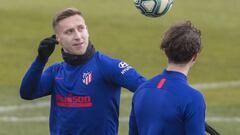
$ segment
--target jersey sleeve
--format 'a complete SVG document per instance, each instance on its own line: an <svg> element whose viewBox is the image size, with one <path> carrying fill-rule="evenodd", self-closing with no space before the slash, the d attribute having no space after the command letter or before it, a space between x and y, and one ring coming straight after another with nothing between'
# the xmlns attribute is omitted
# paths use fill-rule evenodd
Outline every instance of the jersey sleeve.
<svg viewBox="0 0 240 135"><path fill-rule="evenodd" d="M132 102L132 108L129 120L129 135L138 135L138 131L135 115L134 109L134 105Z"/></svg>
<svg viewBox="0 0 240 135"><path fill-rule="evenodd" d="M186 135L205 135L205 109L206 111L205 102L203 96L198 91L193 97L192 102L187 105L185 113L185 127Z"/></svg>
<svg viewBox="0 0 240 135"><path fill-rule="evenodd" d="M100 63L99 64L101 68L101 71L105 79L109 82L111 82L117 85L128 89L133 92L144 82L147 80L141 75L132 67L128 64L127 63L117 59L111 58L107 56L103 55L100 55L99 58Z"/></svg>
<svg viewBox="0 0 240 135"><path fill-rule="evenodd" d="M45 96L46 96L52 93L51 92L53 85L54 80L53 67L55 66L52 66L48 68L43 72L43 71L45 64L37 58L35 60L30 67L23 78L20 89L20 95L23 99L30 100Z"/></svg>

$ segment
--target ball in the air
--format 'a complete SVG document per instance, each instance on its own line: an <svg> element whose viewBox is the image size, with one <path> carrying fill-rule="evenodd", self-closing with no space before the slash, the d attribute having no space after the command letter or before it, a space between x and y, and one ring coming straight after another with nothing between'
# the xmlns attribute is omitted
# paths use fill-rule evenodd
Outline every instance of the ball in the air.
<svg viewBox="0 0 240 135"><path fill-rule="evenodd" d="M134 0L134 1L136 8L140 10L143 15L151 17L157 17L165 15L171 8L173 4L173 0Z"/></svg>

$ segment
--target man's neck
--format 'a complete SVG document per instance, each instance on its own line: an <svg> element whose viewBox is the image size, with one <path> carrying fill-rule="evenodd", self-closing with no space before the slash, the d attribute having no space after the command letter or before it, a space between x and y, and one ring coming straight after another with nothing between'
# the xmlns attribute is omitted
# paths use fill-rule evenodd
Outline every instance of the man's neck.
<svg viewBox="0 0 240 135"><path fill-rule="evenodd" d="M168 65L166 69L168 71L176 71L182 73L187 76L190 68L191 67L187 64L178 64L168 63Z"/></svg>

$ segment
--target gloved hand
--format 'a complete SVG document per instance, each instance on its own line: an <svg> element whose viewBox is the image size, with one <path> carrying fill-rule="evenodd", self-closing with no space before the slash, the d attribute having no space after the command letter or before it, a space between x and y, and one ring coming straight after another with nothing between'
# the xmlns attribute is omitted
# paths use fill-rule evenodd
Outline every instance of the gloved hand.
<svg viewBox="0 0 240 135"><path fill-rule="evenodd" d="M58 44L57 39L56 41L56 37L55 35L51 35L53 36L44 39L40 42L38 50L38 58L43 61L47 61L49 56L52 54L55 48L55 45Z"/></svg>

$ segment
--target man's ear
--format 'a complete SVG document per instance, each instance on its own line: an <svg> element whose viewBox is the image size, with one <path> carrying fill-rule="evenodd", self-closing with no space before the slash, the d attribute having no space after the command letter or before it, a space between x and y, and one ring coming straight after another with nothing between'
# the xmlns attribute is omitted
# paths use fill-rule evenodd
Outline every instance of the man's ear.
<svg viewBox="0 0 240 135"><path fill-rule="evenodd" d="M192 61L195 62L198 55L199 54L195 54L192 58Z"/></svg>
<svg viewBox="0 0 240 135"><path fill-rule="evenodd" d="M56 39L56 35L54 34L50 37L53 38L55 40L55 44L58 44L58 41Z"/></svg>
<svg viewBox="0 0 240 135"><path fill-rule="evenodd" d="M59 45L60 42L60 39L57 33L55 36L55 38Z"/></svg>

